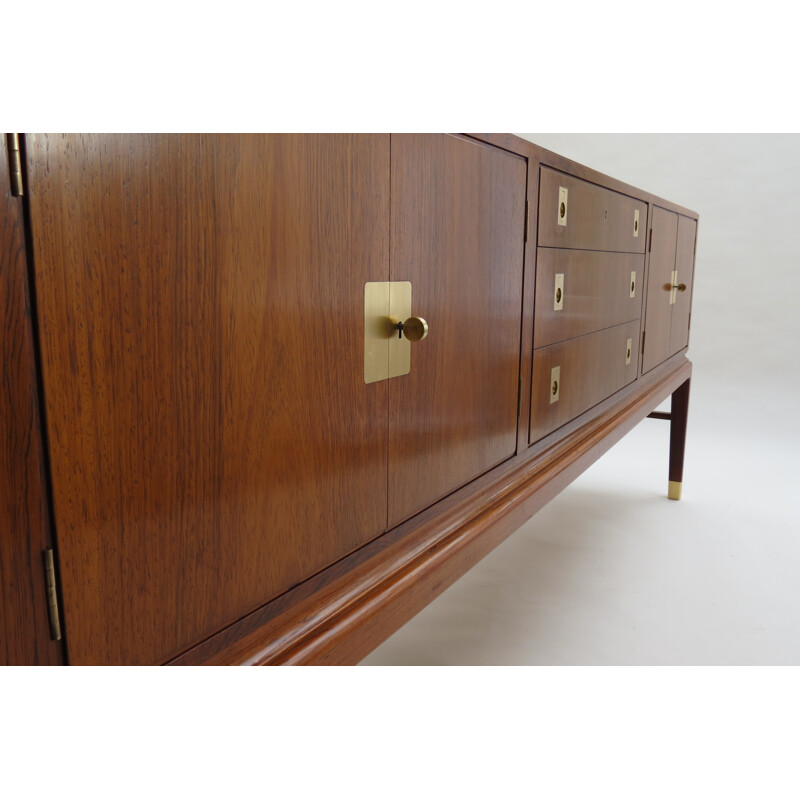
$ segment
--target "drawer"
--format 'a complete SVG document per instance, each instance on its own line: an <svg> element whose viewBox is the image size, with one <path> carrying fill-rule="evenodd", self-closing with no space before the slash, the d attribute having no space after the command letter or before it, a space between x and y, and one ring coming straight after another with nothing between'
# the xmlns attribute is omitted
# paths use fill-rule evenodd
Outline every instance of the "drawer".
<svg viewBox="0 0 800 800"><path fill-rule="evenodd" d="M539 246L636 253L645 253L647 204L617 192L612 191L542 166L540 176L538 228L538 242Z"/></svg>
<svg viewBox="0 0 800 800"><path fill-rule="evenodd" d="M637 374L637 369L640 322L637 320L534 351L532 379L530 442L534 442L578 416L633 381Z"/></svg>
<svg viewBox="0 0 800 800"><path fill-rule="evenodd" d="M538 348L641 318L643 290L644 255L577 250L538 248L537 256L534 325L534 347Z"/></svg>

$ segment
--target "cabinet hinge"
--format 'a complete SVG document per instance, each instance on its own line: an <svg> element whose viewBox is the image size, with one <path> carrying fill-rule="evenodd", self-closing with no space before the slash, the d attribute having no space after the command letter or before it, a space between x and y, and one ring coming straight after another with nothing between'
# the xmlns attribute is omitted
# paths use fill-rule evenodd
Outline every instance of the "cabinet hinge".
<svg viewBox="0 0 800 800"><path fill-rule="evenodd" d="M690 311L688 319L688 323L687 330L690 330L691 326L691 322L692 312Z"/></svg>
<svg viewBox="0 0 800 800"><path fill-rule="evenodd" d="M642 334L641 353L644 354L645 347L645 343L646 331L643 331Z"/></svg>
<svg viewBox="0 0 800 800"><path fill-rule="evenodd" d="M9 133L6 137L9 165L11 192L12 196L23 196L22 167L19 138L19 134L15 133Z"/></svg>
<svg viewBox="0 0 800 800"><path fill-rule="evenodd" d="M61 639L61 628L56 583L55 569L52 549L47 549L43 551L43 558L45 577L47 602L51 639L58 641Z"/></svg>
<svg viewBox="0 0 800 800"><path fill-rule="evenodd" d="M530 224L530 206L528 201L526 198L525 205L525 212L524 235L524 242L528 243Z"/></svg>
<svg viewBox="0 0 800 800"><path fill-rule="evenodd" d="M653 228L651 227L650 231L648 248L648 252L652 251Z"/></svg>
<svg viewBox="0 0 800 800"><path fill-rule="evenodd" d="M521 411L521 405L522 383L522 378L520 378L518 384L518 418L520 417Z"/></svg>

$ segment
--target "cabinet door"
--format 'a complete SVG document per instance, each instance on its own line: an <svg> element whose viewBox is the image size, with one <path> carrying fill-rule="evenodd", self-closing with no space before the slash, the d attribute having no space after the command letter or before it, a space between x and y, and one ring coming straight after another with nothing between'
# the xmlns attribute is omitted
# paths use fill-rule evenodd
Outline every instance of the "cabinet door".
<svg viewBox="0 0 800 800"><path fill-rule="evenodd" d="M675 301L672 307L670 341L670 354L676 353L688 345L692 290L693 286L694 252L697 225L696 221L684 216L679 216L678 221L675 268L677 284L686 286L684 291L675 292Z"/></svg>
<svg viewBox="0 0 800 800"><path fill-rule="evenodd" d="M28 168L46 408L69 659L73 663L161 663L237 619L383 532L386 523L386 383L363 383L363 288L366 281L388 280L389 135L321 136L36 135L28 138Z"/></svg>
<svg viewBox="0 0 800 800"><path fill-rule="evenodd" d="M392 202L391 265L392 281L411 281L413 313L429 322L429 335L411 347L410 374L389 381L389 526L399 523L515 453L517 430L526 176L526 162L521 158L465 138L440 135L392 135Z"/></svg>
<svg viewBox="0 0 800 800"><path fill-rule="evenodd" d="M696 221L655 206L653 210L651 251L647 287L643 373L648 371L687 346L690 316L696 227ZM673 290L672 286L683 286L682 290Z"/></svg>
<svg viewBox="0 0 800 800"><path fill-rule="evenodd" d="M655 206L653 210L651 247L647 287L645 326L645 340L642 371L646 372L664 361L670 354L671 313L670 290L674 270L678 222L678 215Z"/></svg>

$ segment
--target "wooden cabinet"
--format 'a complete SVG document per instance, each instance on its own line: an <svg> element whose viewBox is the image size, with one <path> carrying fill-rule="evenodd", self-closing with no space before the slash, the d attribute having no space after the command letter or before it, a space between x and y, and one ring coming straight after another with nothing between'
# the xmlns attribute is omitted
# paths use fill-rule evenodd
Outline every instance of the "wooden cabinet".
<svg viewBox="0 0 800 800"><path fill-rule="evenodd" d="M695 219L655 206L652 215L645 324L645 339L643 349L643 372L647 372L673 355L688 346L694 266L694 258L697 224Z"/></svg>
<svg viewBox="0 0 800 800"><path fill-rule="evenodd" d="M91 664L196 663L354 663L510 533L671 393L677 392L670 480L679 480L691 366L684 355L691 288L665 312L652 299L667 263L690 288L697 215L507 135L26 135L21 138L19 166L26 203L9 187L13 157L5 150L3 241L5 308L3 417L0 424L5 517L15 536L0 543L5 608L0 655L8 662ZM428 321L428 337L411 345L411 367L394 378L366 381L366 286L381 283L411 285L413 313ZM664 351L639 375L642 307L647 327L659 330ZM46 594L42 552L53 552L57 591ZM389 315L379 325L387 340L404 332ZM57 642L48 636L56 611L65 635ZM655 249L645 256L649 213ZM659 238L662 211L675 223ZM29 280L32 314L24 312Z"/></svg>

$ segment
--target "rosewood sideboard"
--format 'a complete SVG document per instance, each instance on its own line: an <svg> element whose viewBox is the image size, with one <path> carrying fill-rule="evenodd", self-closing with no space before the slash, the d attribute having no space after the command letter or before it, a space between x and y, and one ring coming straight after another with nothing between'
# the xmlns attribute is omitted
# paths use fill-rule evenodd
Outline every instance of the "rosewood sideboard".
<svg viewBox="0 0 800 800"><path fill-rule="evenodd" d="M507 134L209 135L6 134L0 156L0 310L3 375L0 393L0 664L355 664L516 529L646 416L666 417L670 425L668 497L680 498L691 368L687 356L698 214ZM671 413L654 412L671 395Z"/></svg>

